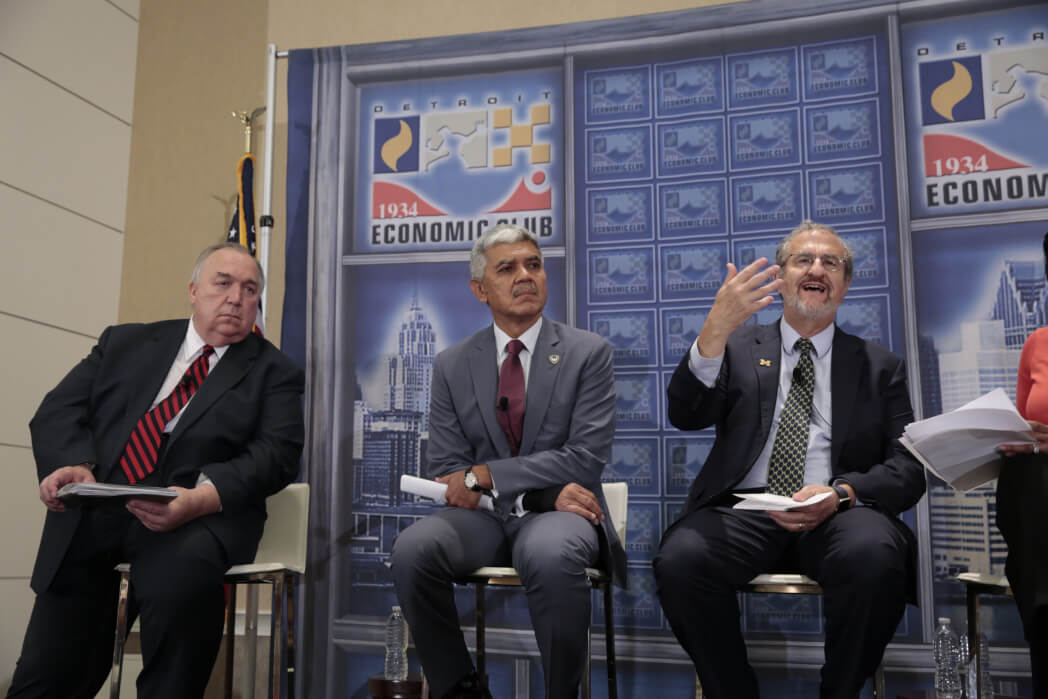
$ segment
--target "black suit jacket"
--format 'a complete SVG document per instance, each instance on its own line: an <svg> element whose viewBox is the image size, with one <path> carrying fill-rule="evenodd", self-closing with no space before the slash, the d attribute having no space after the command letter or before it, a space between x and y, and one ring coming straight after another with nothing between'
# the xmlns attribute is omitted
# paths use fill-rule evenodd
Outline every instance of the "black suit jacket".
<svg viewBox="0 0 1048 699"><path fill-rule="evenodd" d="M844 332L838 326L834 334L831 364L832 400L831 466L833 477L852 483L862 503L894 516L915 505L925 491L926 483L922 467L897 440L906 425L913 420L903 359L880 346ZM717 437L708 458L690 488L684 514L719 500L740 482L753 465L770 435L779 380L781 341L779 322L762 326L743 326L730 337L717 381L709 389L690 372L687 354L675 371L667 390L670 422L681 430L696 430L716 425Z"/></svg>
<svg viewBox="0 0 1048 699"><path fill-rule="evenodd" d="M194 488L201 472L212 480L221 498L222 511L201 518L225 548L232 565L253 560L266 516L264 500L297 477L304 436L302 400L304 372L270 343L254 334L229 347L182 413L163 448L157 466L162 484ZM45 398L29 424L39 480L63 466L93 462L97 481L109 481L136 421L146 412L164 381L185 336L188 320L112 326L104 331L91 353L69 372ZM35 592L45 591L54 577L82 516L80 507L60 513L48 512L31 583Z"/></svg>

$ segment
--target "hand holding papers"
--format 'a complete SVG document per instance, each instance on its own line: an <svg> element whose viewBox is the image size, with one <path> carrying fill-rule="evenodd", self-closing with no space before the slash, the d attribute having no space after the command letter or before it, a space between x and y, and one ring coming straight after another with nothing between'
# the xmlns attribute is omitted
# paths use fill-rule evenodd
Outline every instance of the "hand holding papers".
<svg viewBox="0 0 1048 699"><path fill-rule="evenodd" d="M447 485L434 481L405 474L401 476L400 487L402 491L433 500L438 503L444 503ZM493 502L490 496L482 493L478 506L482 509L493 511Z"/></svg>
<svg viewBox="0 0 1048 699"><path fill-rule="evenodd" d="M76 482L67 484L58 490L57 497L68 506L80 504L97 504L122 503L129 499L146 499L161 502L169 501L177 496L177 491L170 488L90 482Z"/></svg>
<svg viewBox="0 0 1048 699"><path fill-rule="evenodd" d="M1035 441L1029 434L1030 426L1020 415L1002 388L998 388L950 412L912 423L906 427L900 441L929 471L958 490L970 490L997 477L1002 462L997 447L1003 443L1031 443Z"/></svg>
<svg viewBox="0 0 1048 699"><path fill-rule="evenodd" d="M735 496L742 499L734 505L734 509L769 511L787 511L818 503L830 496L834 491L826 491L814 495L803 501L795 501L791 497L766 493L735 493Z"/></svg>

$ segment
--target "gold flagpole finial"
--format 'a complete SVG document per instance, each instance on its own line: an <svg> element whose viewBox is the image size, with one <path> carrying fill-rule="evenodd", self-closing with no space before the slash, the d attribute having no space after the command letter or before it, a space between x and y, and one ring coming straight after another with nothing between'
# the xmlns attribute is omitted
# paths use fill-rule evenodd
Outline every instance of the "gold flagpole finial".
<svg viewBox="0 0 1048 699"><path fill-rule="evenodd" d="M245 150L246 153L252 153L251 141L252 133L252 126L255 119L260 115L265 112L265 106L255 108L252 112L232 110L232 115L240 121L244 128Z"/></svg>

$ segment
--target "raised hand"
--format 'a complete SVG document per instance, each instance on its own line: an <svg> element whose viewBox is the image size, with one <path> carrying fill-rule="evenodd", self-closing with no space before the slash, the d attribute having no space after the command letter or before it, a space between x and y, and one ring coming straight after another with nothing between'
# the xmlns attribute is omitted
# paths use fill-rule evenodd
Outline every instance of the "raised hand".
<svg viewBox="0 0 1048 699"><path fill-rule="evenodd" d="M780 269L778 265L767 266L768 260L762 256L739 271L732 262L727 264L727 275L716 295L714 303L699 335L698 346L700 354L707 357L716 357L723 353L729 336L757 312L774 302L773 294L782 286L783 280L777 276Z"/></svg>

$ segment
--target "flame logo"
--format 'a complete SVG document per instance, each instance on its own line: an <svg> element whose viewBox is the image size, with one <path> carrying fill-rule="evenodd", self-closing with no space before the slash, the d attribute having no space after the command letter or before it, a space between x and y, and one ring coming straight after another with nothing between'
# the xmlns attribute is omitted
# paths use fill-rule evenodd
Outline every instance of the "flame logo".
<svg viewBox="0 0 1048 699"><path fill-rule="evenodd" d="M947 120L954 121L953 108L970 94L972 89L972 77L968 70L960 63L956 61L951 61L955 72L950 79L936 88L932 93L930 100L932 109Z"/></svg>
<svg viewBox="0 0 1048 699"><path fill-rule="evenodd" d="M400 120L400 130L397 135L387 140L382 146L380 152L380 156L383 162L394 172L398 172L396 163L401 156L408 152L413 143L413 138L411 130L408 124L404 120Z"/></svg>

